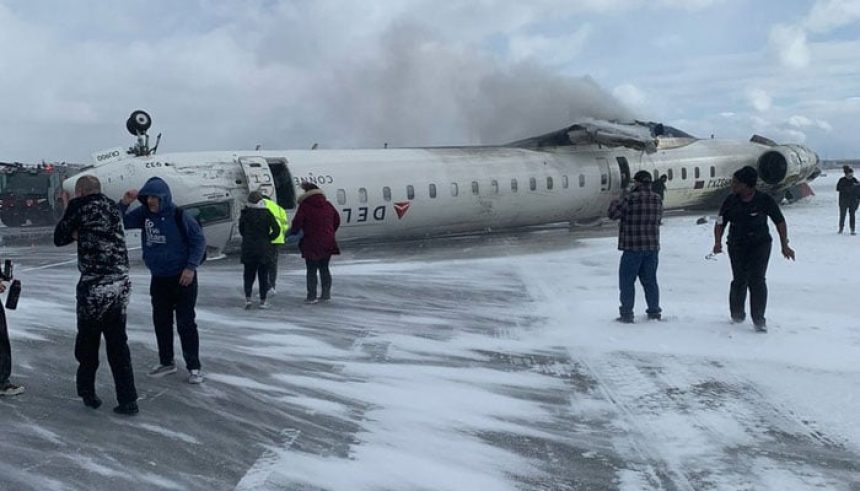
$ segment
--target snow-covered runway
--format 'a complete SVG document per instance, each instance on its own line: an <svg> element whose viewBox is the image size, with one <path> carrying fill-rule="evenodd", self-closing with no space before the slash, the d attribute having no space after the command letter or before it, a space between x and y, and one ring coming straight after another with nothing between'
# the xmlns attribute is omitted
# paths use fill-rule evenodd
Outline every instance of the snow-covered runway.
<svg viewBox="0 0 860 491"><path fill-rule="evenodd" d="M769 273L768 334L754 334L751 324L730 324L727 303L730 270L727 257L704 260L712 244L712 224L695 225L695 216L674 216L665 220L659 277L666 322L645 321L643 296L637 296L637 324L617 325L617 252L613 234L548 229L529 233L351 248L333 262L334 302L304 306L304 268L296 255L285 258L273 309L244 311L240 267L235 258L207 262L200 274L201 360L208 379L201 387L184 383L184 373L160 379L146 378L145 370L157 360L148 299L148 276L139 260L133 266L135 288L129 314L129 335L142 412L134 418L116 417L109 409L114 395L107 362L99 370L98 389L107 404L97 412L84 407L74 394L74 285L77 280L73 249L8 246L2 255L13 258L25 288L18 310L8 314L13 348L13 380L28 387L24 395L0 400L0 489L316 489L335 490L390 489L463 490L488 489L857 489L860 475L860 324L854 316L860 284L856 261L860 238L836 235L835 176L815 182L816 198L783 208L798 261L792 264L773 253Z"/></svg>

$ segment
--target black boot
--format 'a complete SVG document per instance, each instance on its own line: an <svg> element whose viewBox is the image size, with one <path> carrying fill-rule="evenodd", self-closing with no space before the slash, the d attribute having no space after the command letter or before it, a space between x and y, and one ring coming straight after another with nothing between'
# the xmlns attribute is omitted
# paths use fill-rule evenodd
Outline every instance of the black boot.
<svg viewBox="0 0 860 491"><path fill-rule="evenodd" d="M100 398L94 395L92 396L82 397L84 405L93 409L97 409L103 404Z"/></svg>
<svg viewBox="0 0 860 491"><path fill-rule="evenodd" d="M132 401L132 402L123 403L115 407L113 411L118 414L129 415L129 416L133 415L138 414L139 410L138 406L136 402Z"/></svg>

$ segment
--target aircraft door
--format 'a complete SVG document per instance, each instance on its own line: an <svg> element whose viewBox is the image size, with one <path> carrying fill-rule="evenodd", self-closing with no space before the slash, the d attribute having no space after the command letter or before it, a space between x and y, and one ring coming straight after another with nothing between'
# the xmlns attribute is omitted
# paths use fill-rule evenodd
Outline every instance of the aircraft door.
<svg viewBox="0 0 860 491"><path fill-rule="evenodd" d="M273 199L283 208L289 210L296 208L296 201L297 197L292 177L287 164L287 160L283 158L267 158L266 160L271 171L277 196L269 196Z"/></svg>
<svg viewBox="0 0 860 491"><path fill-rule="evenodd" d="M621 180L620 184L622 189L626 189L630 183L631 179L630 169L629 164L626 157L620 156L616 158L619 168Z"/></svg>
<svg viewBox="0 0 860 491"><path fill-rule="evenodd" d="M245 175L249 192L257 190L269 197L275 197L275 182L273 176L266 160L259 157L240 157L239 162Z"/></svg>
<svg viewBox="0 0 860 491"><path fill-rule="evenodd" d="M611 191L612 187L612 175L609 164L606 158L597 158L597 161L600 174L601 192Z"/></svg>

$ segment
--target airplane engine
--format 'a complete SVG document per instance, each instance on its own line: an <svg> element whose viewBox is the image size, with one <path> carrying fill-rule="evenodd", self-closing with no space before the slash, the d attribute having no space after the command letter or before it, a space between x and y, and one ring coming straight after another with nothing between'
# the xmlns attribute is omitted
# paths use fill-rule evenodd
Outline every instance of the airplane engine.
<svg viewBox="0 0 860 491"><path fill-rule="evenodd" d="M818 155L802 145L780 145L762 154L757 161L757 165L760 178L766 183L773 186L787 186L800 182L810 177L817 168L818 162Z"/></svg>

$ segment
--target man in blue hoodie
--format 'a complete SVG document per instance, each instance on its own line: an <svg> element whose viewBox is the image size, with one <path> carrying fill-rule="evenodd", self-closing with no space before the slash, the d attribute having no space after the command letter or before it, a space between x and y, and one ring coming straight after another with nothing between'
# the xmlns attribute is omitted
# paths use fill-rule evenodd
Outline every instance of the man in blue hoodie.
<svg viewBox="0 0 860 491"><path fill-rule="evenodd" d="M153 320L159 352L159 363L148 373L155 378L178 372L174 360L173 337L173 318L175 313L177 329L189 375L188 382L194 384L203 383L199 358L199 339L195 316L195 308L198 286L196 271L203 259L205 250L205 238L198 222L173 204L171 192L166 182L157 176L149 179L139 191L132 189L126 192L119 205L122 212L126 229L142 229L141 236L144 261L151 273L150 293L153 311ZM128 211L129 205L137 198L143 206Z"/></svg>

